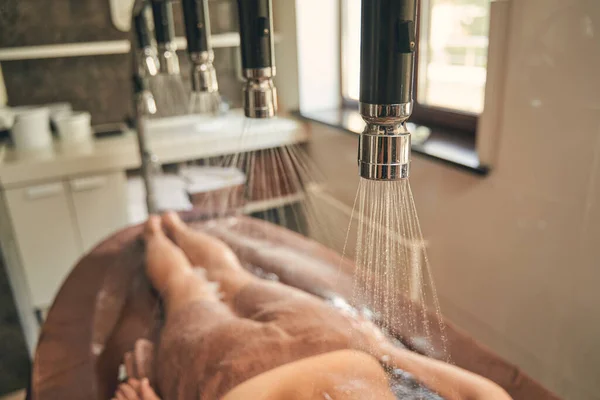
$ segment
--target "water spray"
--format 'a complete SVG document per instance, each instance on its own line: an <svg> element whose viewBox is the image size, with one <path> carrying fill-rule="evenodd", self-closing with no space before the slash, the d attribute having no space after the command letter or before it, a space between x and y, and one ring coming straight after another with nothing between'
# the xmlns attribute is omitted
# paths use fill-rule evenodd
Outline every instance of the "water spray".
<svg viewBox="0 0 600 400"><path fill-rule="evenodd" d="M174 24L172 0L151 0L154 23L154 31L158 49L158 55L160 66L158 75L149 80L150 88L155 98L157 105L157 117L168 117L177 115L188 114L188 110L189 96L182 79L180 72L180 66L177 54L177 47L175 43L175 29Z"/></svg>
<svg viewBox="0 0 600 400"><path fill-rule="evenodd" d="M365 179L391 181L409 178L411 148L410 150L411 136L406 127L406 121L412 113L413 103L413 88L416 42L416 20L417 0L362 0L361 64L360 97L360 113L366 124L364 132L360 135L358 157L360 176Z"/></svg>
<svg viewBox="0 0 600 400"><path fill-rule="evenodd" d="M276 73L273 30L272 0L238 0L240 27L242 66L242 73L245 81L243 89L244 97L244 109L246 117L253 118L273 118L277 113L278 106L276 89L273 80Z"/></svg>

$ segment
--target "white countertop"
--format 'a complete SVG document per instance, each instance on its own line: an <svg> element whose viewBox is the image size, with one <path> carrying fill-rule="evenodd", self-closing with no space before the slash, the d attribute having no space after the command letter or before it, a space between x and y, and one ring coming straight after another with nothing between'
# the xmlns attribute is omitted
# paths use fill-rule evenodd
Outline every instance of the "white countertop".
<svg viewBox="0 0 600 400"><path fill-rule="evenodd" d="M150 121L148 139L149 145L161 164L181 162L196 159L286 145L306 141L309 135L298 121L288 118L280 118L272 120L245 120L237 110L224 116L215 118L199 117L185 117L177 121L160 120ZM66 147L56 142L53 149L44 152L30 153L20 152L0 144L0 188L17 187L33 183L118 170L127 170L140 168L140 159L136 136L134 130L119 136L97 139L92 143L81 148Z"/></svg>

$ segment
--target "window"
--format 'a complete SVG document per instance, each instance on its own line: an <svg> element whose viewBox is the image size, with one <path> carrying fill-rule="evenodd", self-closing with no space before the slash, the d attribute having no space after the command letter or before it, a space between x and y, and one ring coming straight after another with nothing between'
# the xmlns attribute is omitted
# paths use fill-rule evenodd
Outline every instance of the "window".
<svg viewBox="0 0 600 400"><path fill-rule="evenodd" d="M413 113L413 121L474 132L477 118L483 109L486 74L490 0L420 0L419 21L419 44L415 85L415 109ZM359 96L360 64L360 28L361 0L342 0L342 41L342 95L346 101L356 102Z"/></svg>

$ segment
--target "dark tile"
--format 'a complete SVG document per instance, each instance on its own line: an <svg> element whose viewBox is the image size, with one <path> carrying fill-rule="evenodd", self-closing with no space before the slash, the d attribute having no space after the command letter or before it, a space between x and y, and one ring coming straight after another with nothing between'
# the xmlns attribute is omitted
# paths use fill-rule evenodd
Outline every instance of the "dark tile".
<svg viewBox="0 0 600 400"><path fill-rule="evenodd" d="M91 112L93 124L122 121L132 114L129 55L109 55L99 56L17 61L4 62L2 66L4 72L9 102L13 106L66 101L71 102L75 110L86 110Z"/></svg>
<svg viewBox="0 0 600 400"><path fill-rule="evenodd" d="M64 101L70 101L75 109L91 111L94 124L123 121L132 114L129 55L100 56L2 62L10 105L14 106ZM111 23L108 0L0 0L0 47L21 46L88 41L110 40L128 38L131 34L117 31ZM238 79L236 65L238 48L215 49L215 61L221 92L236 108L242 105L241 85ZM212 29L214 33L237 31L237 6L234 0L210 0L209 6ZM177 35L184 36L184 29L180 1L173 3ZM179 52L184 81L189 85L189 61L185 52Z"/></svg>
<svg viewBox="0 0 600 400"><path fill-rule="evenodd" d="M108 0L2 0L0 7L0 47L26 46L63 43L114 40L128 38L128 33L121 32L115 28L111 21L109 4Z"/></svg>

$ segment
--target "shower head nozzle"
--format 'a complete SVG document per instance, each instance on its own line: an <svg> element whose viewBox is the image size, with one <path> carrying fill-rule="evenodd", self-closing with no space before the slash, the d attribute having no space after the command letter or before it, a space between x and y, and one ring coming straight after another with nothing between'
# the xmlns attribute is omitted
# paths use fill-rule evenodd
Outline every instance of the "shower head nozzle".
<svg viewBox="0 0 600 400"><path fill-rule="evenodd" d="M413 99L414 55L416 48L416 0L362 0L360 111L362 117L366 123L365 131L360 135L358 160L360 177L372 180L399 180L408 178L410 161L410 134L406 128L406 121L412 113Z"/></svg>
<svg viewBox="0 0 600 400"><path fill-rule="evenodd" d="M245 115L250 118L272 118L276 116L278 108L277 91L272 79L275 74L275 67L271 68L255 69L244 70L245 82L243 86L244 104Z"/></svg>
<svg viewBox="0 0 600 400"><path fill-rule="evenodd" d="M151 10L147 2L141 2L138 7L140 8L133 14L133 22L135 27L135 31L137 39L137 57L135 60L138 67L140 75L145 76L156 76L159 71L160 65L157 52L152 40L151 32L146 14Z"/></svg>
<svg viewBox="0 0 600 400"><path fill-rule="evenodd" d="M211 43L211 33L209 13L208 0L182 0L181 2L185 25L186 37L188 45L187 49L192 66L191 67L192 89L194 93L203 94L218 93L218 84L216 71L213 63L214 59L214 53Z"/></svg>
<svg viewBox="0 0 600 400"><path fill-rule="evenodd" d="M173 12L172 0L151 0L155 31L155 35L158 48L158 55L161 73L171 75L180 75L180 70L179 60L176 52L177 48L175 41L175 30Z"/></svg>
<svg viewBox="0 0 600 400"><path fill-rule="evenodd" d="M359 138L359 149L358 156L360 177L371 180L399 180L408 178L410 170L410 153L411 138L410 133L406 128L405 122L409 115L412 108L412 103L392 105L376 105L360 103L361 115L367 123L365 129Z"/></svg>
<svg viewBox="0 0 600 400"><path fill-rule="evenodd" d="M215 68L213 64L214 54L211 50L206 52L196 53L190 53L190 59L192 63L192 71L191 75L192 81L192 88L193 92L215 93L219 90L217 77Z"/></svg>
<svg viewBox="0 0 600 400"><path fill-rule="evenodd" d="M277 93L273 80L276 72L274 54L272 0L238 0L240 24L241 49L243 77L245 81L243 89L245 115L250 118L271 118L275 116L278 108Z"/></svg>

